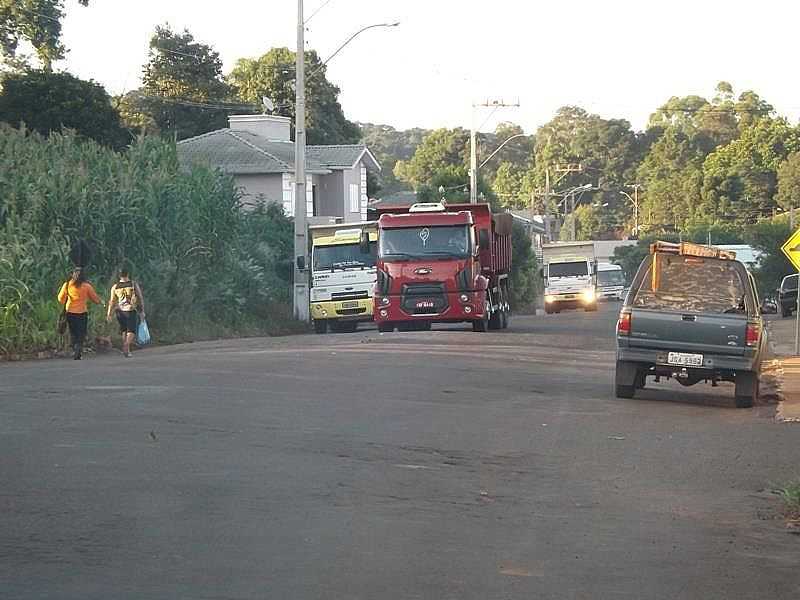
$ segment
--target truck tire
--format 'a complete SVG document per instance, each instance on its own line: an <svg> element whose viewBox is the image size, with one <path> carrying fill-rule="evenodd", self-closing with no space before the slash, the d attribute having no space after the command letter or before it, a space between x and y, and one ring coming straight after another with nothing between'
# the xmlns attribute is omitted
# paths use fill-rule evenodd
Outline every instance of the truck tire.
<svg viewBox="0 0 800 600"><path fill-rule="evenodd" d="M585 312L594 312L598 310L598 306L597 302L593 302L595 303L588 305L584 307Z"/></svg>
<svg viewBox="0 0 800 600"><path fill-rule="evenodd" d="M498 310L494 311L489 319L488 328L491 330L498 330L502 328L502 311L498 309Z"/></svg>
<svg viewBox="0 0 800 600"><path fill-rule="evenodd" d="M510 311L508 307L504 307L501 313L501 329L506 329L509 327L510 319Z"/></svg>
<svg viewBox="0 0 800 600"><path fill-rule="evenodd" d="M750 408L757 401L759 393L759 377L757 372L751 371L737 371L735 377L735 404L737 408Z"/></svg>
<svg viewBox="0 0 800 600"><path fill-rule="evenodd" d="M378 331L382 333L386 333L393 332L394 330L394 325L391 323L385 322L387 323L379 323L378 326Z"/></svg>
<svg viewBox="0 0 800 600"><path fill-rule="evenodd" d="M617 398L629 399L634 397L636 389L636 385L639 377L639 369L636 363L628 361L620 361L618 360L616 364L615 377L615 394Z"/></svg>
<svg viewBox="0 0 800 600"><path fill-rule="evenodd" d="M314 320L313 325L315 333L320 334L326 334L328 330L328 323L324 320Z"/></svg>

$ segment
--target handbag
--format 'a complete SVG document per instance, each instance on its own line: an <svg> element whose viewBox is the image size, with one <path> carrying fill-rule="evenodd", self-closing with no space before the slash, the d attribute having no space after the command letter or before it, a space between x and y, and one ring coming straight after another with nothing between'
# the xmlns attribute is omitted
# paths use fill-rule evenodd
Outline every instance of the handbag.
<svg viewBox="0 0 800 600"><path fill-rule="evenodd" d="M62 336L65 334L67 327L67 305L69 301L68 293L69 287L69 280L65 284L65 291L67 294L67 299L64 304L61 312L59 315L57 322L57 330L58 334Z"/></svg>
<svg viewBox="0 0 800 600"><path fill-rule="evenodd" d="M147 323L145 319L141 319L137 328L136 343L141 346L149 344L151 340L149 329Z"/></svg>

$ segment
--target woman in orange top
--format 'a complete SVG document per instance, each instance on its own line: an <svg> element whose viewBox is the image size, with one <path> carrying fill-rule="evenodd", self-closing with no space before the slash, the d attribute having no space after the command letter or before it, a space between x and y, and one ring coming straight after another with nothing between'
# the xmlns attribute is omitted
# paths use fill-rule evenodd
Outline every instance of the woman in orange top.
<svg viewBox="0 0 800 600"><path fill-rule="evenodd" d="M81 360L83 344L86 336L88 324L88 309L87 304L89 300L96 304L103 304L102 300L97 295L92 285L87 281L83 269L76 267L71 277L61 288L58 295L58 302L66 305L66 317L71 336L72 345L75 360Z"/></svg>

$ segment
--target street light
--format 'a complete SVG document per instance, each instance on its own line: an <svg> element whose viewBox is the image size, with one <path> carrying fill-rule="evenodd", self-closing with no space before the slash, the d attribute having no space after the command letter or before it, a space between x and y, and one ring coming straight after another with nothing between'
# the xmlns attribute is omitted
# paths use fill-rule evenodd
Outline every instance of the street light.
<svg viewBox="0 0 800 600"><path fill-rule="evenodd" d="M294 272L293 315L296 320L309 321L308 281L305 273L308 263L307 212L305 154L306 139L305 122L305 81L304 0L298 0L297 21L296 73L295 88L296 93L295 116L295 186L294 209ZM396 27L400 22L375 24L364 27L353 34L310 74L311 76L325 65L360 34L370 29L378 27Z"/></svg>
<svg viewBox="0 0 800 600"><path fill-rule="evenodd" d="M632 184L625 186L634 189L634 197L630 197L632 196L623 190L618 191L623 195L630 201L633 206L634 210L634 218L635 224L634 229L634 233L638 239L639 229L639 207L638 190L642 187L641 184Z"/></svg>

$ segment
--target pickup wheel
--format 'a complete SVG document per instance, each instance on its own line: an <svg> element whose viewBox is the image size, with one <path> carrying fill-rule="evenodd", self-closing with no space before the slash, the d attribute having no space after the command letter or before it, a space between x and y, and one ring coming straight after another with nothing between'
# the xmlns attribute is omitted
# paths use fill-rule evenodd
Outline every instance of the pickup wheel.
<svg viewBox="0 0 800 600"><path fill-rule="evenodd" d="M750 408L757 401L759 393L759 378L757 372L749 371L738 371L735 376L735 403L737 408Z"/></svg>
<svg viewBox="0 0 800 600"><path fill-rule="evenodd" d="M639 382L640 375L640 371L636 363L628 361L617 361L615 375L615 395L619 398L629 399L634 397L637 383Z"/></svg>
<svg viewBox="0 0 800 600"><path fill-rule="evenodd" d="M378 326L378 331L382 333L389 333L394 331L394 324L390 323L386 322L388 323L379 323Z"/></svg>

